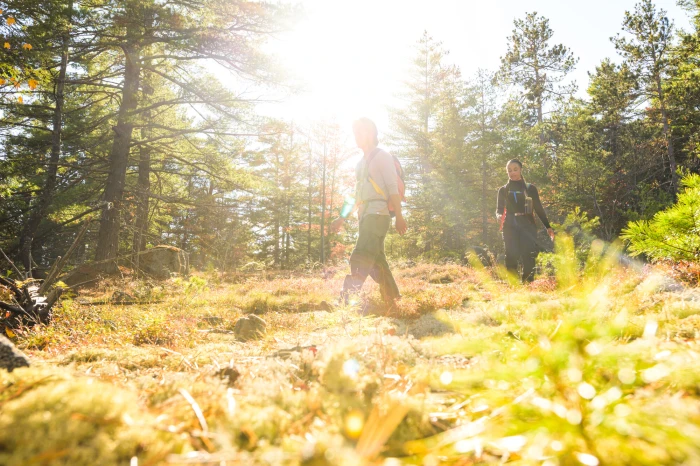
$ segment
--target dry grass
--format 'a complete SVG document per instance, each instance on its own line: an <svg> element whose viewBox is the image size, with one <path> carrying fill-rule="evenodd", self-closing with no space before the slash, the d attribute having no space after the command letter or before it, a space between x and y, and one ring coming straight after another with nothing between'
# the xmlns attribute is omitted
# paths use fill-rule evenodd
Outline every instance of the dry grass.
<svg viewBox="0 0 700 466"><path fill-rule="evenodd" d="M0 374L0 464L358 464L377 463L392 456L410 464L463 464L512 462L516 464L700 464L700 398L698 367L700 320L700 292L694 288L670 291L666 279L647 270L646 275L618 269L610 258L601 258L583 274L571 273L566 249L560 251L558 278L543 278L524 288L497 279L492 271L453 265L421 265L396 272L403 297L397 314L359 317L356 306L340 307L334 304L345 270L295 276L199 274L189 279L152 283L130 280L106 282L64 302L52 325L19 332L16 342L33 359L33 367ZM268 323L268 334L260 341L238 342L231 333L236 319L247 313L260 314ZM108 303L115 289L150 303L126 306ZM367 283L364 298L379 303L377 285Z"/></svg>

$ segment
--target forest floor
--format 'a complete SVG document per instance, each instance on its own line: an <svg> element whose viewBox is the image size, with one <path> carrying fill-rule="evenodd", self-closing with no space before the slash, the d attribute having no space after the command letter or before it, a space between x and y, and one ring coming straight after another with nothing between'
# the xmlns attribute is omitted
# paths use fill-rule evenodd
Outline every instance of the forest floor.
<svg viewBox="0 0 700 466"><path fill-rule="evenodd" d="M492 270L454 265L421 264L397 269L396 278L404 296L397 316L358 315L358 305L330 306L342 285L345 268L328 269L322 273L223 275L212 271L158 283L134 279L110 280L64 300L51 325L17 332L13 340L32 359L32 367L0 373L0 465L304 464L308 465L413 464L623 465L700 464L700 290L679 284L652 269L620 268L613 257L598 257L579 274L573 261L562 256L557 264L558 277L543 278L526 287L496 279ZM259 340L240 342L232 332L238 318L253 312L267 321L267 334ZM110 302L116 291L129 294L143 304L124 305ZM367 282L365 300L378 301L376 285Z"/></svg>

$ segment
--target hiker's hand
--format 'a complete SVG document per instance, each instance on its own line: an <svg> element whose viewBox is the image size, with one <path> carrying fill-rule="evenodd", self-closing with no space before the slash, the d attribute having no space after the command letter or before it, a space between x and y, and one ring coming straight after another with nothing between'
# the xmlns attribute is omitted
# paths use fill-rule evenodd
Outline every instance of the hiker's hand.
<svg viewBox="0 0 700 466"><path fill-rule="evenodd" d="M345 219L341 218L337 218L331 223L331 227L330 228L332 233L337 233L340 229L344 223Z"/></svg>
<svg viewBox="0 0 700 466"><path fill-rule="evenodd" d="M548 227L547 232L551 240L553 241L554 239L555 234L553 229Z"/></svg>
<svg viewBox="0 0 700 466"><path fill-rule="evenodd" d="M405 220L402 216L397 216L396 219L395 227L397 231L400 235L404 235L406 233L407 229L407 224Z"/></svg>

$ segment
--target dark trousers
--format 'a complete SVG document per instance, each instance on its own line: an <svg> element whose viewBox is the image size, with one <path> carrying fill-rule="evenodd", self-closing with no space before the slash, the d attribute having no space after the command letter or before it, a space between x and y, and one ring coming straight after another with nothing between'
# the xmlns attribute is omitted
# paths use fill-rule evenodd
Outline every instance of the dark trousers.
<svg viewBox="0 0 700 466"><path fill-rule="evenodd" d="M522 217L515 217L505 224L503 230L503 237L505 245L505 261L507 270L517 275L518 271L518 262L521 262L523 267L522 278L523 283L534 281L534 272L538 250L536 239L537 230L533 220L524 216Z"/></svg>
<svg viewBox="0 0 700 466"><path fill-rule="evenodd" d="M346 276L343 287L342 298L347 300L349 294L359 292L368 275L379 284L381 296L387 304L391 304L400 294L385 255L384 241L390 226L391 218L385 215L368 214L361 219L359 227L359 235L354 249L350 258L350 275Z"/></svg>

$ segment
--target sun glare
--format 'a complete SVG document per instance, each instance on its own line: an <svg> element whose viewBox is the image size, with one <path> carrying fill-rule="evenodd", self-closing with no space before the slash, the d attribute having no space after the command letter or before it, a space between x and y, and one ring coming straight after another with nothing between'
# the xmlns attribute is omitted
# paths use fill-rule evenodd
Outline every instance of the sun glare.
<svg viewBox="0 0 700 466"><path fill-rule="evenodd" d="M303 86L303 91L276 110L284 117L298 119L334 118L338 123L349 127L351 121L359 116L368 116L377 120L380 126L384 126L387 100L396 93L403 70L394 66L397 51L409 57L412 51L400 44L388 25L382 25L379 17L367 17L366 1L342 3L311 0L304 2L307 12L306 17L290 32L284 35L274 46L274 52L280 57L281 63Z"/></svg>

